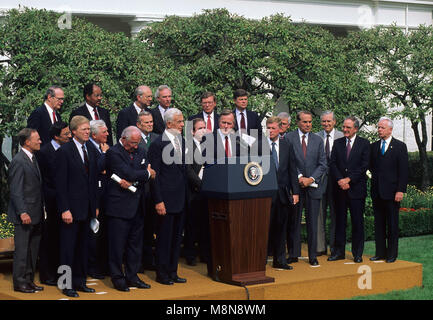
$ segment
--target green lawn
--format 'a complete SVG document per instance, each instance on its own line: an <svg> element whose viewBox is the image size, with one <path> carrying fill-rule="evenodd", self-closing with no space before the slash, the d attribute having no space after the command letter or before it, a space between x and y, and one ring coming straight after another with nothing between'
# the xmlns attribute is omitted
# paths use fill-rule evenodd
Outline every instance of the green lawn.
<svg viewBox="0 0 433 320"><path fill-rule="evenodd" d="M356 300L433 300L433 234L424 236L401 238L399 240L399 252L398 259L420 263L423 265L423 285L422 287L405 290L392 291L385 294L372 295L352 298ZM374 241L369 241L365 243L365 248L364 253L367 255L375 255L375 246Z"/></svg>

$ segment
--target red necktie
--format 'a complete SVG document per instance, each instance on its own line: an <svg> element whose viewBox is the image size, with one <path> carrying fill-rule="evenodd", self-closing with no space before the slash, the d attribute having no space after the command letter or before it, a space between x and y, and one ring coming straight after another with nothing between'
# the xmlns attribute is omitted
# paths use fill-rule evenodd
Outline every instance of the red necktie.
<svg viewBox="0 0 433 320"><path fill-rule="evenodd" d="M304 156L304 158L306 158L307 148L305 140L306 135L304 134L302 137L302 148Z"/></svg>
<svg viewBox="0 0 433 320"><path fill-rule="evenodd" d="M99 120L99 118L100 120L99 115L97 111L97 109L98 108L94 107L94 112L95 120Z"/></svg>
<svg viewBox="0 0 433 320"><path fill-rule="evenodd" d="M240 125L241 129L246 129L245 118L243 112L239 113L241 114L241 118Z"/></svg>
<svg viewBox="0 0 433 320"><path fill-rule="evenodd" d="M211 120L210 119L210 115L207 115L208 119L207 117L207 129L211 131L212 131Z"/></svg>
<svg viewBox="0 0 433 320"><path fill-rule="evenodd" d="M53 123L57 122L56 121L56 115L54 109L53 111L53 115L52 113L53 117Z"/></svg>
<svg viewBox="0 0 433 320"><path fill-rule="evenodd" d="M225 151L226 157L231 157L231 155L229 145L229 141L228 136L225 136Z"/></svg>

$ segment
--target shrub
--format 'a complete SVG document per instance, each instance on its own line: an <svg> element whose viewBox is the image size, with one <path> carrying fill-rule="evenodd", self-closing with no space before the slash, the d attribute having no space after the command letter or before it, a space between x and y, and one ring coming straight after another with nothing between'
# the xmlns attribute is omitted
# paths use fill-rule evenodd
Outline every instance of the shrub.
<svg viewBox="0 0 433 320"><path fill-rule="evenodd" d="M0 215L0 239L4 239L6 238L13 237L14 235L14 226L11 222L7 221L7 215L4 213Z"/></svg>

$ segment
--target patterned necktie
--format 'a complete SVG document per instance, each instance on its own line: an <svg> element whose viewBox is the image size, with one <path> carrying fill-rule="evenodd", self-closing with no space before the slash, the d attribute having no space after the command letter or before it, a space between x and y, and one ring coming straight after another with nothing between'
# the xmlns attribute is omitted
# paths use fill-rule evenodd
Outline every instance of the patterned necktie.
<svg viewBox="0 0 433 320"><path fill-rule="evenodd" d="M97 107L94 107L93 110L94 110L94 114L95 120L99 120L100 119L99 116L97 109Z"/></svg>
<svg viewBox="0 0 433 320"><path fill-rule="evenodd" d="M385 152L386 142L385 140L382 141L381 153L383 156Z"/></svg>
<svg viewBox="0 0 433 320"><path fill-rule="evenodd" d="M150 134L145 138L146 146L149 147L150 143Z"/></svg>
<svg viewBox="0 0 433 320"><path fill-rule="evenodd" d="M87 175L89 172L89 162L88 155L86 149L84 145L82 145L82 150L83 152L84 164Z"/></svg>
<svg viewBox="0 0 433 320"><path fill-rule="evenodd" d="M274 142L272 142L272 149L271 151L273 159L274 159L276 170L278 170L279 166L278 157L275 146L277 144Z"/></svg>
<svg viewBox="0 0 433 320"><path fill-rule="evenodd" d="M212 131L212 127L211 122L210 115L207 115L208 119L207 117L207 129L210 131Z"/></svg>
<svg viewBox="0 0 433 320"><path fill-rule="evenodd" d="M351 150L351 140L349 139L347 139L346 153L346 157L348 160Z"/></svg>
<svg viewBox="0 0 433 320"><path fill-rule="evenodd" d="M181 149L179 141L177 136L175 136L174 139L174 144L175 150L178 155L181 155Z"/></svg>
<svg viewBox="0 0 433 320"><path fill-rule="evenodd" d="M329 139L330 135L328 133L327 136L325 146L325 151L327 160L329 161L330 157L330 146Z"/></svg>
<svg viewBox="0 0 433 320"><path fill-rule="evenodd" d="M231 157L231 155L229 145L229 141L228 136L225 136L225 153L227 158Z"/></svg>
<svg viewBox="0 0 433 320"><path fill-rule="evenodd" d="M246 129L245 118L243 112L240 113L241 117L240 125L241 129Z"/></svg>
<svg viewBox="0 0 433 320"><path fill-rule="evenodd" d="M305 160L307 151L307 146L305 140L306 136L305 133L302 137L302 147L304 158Z"/></svg>

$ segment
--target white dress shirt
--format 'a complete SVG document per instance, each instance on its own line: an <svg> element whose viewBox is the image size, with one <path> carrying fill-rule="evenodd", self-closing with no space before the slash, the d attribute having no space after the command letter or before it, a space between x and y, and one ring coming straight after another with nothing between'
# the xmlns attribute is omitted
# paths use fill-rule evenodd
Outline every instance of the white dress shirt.
<svg viewBox="0 0 433 320"><path fill-rule="evenodd" d="M93 107L86 103L86 106L92 118L92 120L96 120L95 118L95 114L94 107ZM99 119L101 119L99 113L99 112L98 110Z"/></svg>
<svg viewBox="0 0 433 320"><path fill-rule="evenodd" d="M241 120L242 118L241 113L243 113L245 121L245 128L248 128L247 111L247 109L245 109L242 111L240 111L236 108L235 114L236 112L236 117L239 130L241 127Z"/></svg>
<svg viewBox="0 0 433 320"><path fill-rule="evenodd" d="M45 106L47 110L52 124L54 123L53 118L53 113L54 109L51 108L48 104L44 103ZM57 118L57 114L56 117L56 121L58 120Z"/></svg>
<svg viewBox="0 0 433 320"><path fill-rule="evenodd" d="M214 127L214 112L213 110L211 114L207 114L207 113L203 111L203 118L207 129L207 124L208 118L210 115L211 125L211 130L213 133Z"/></svg>

